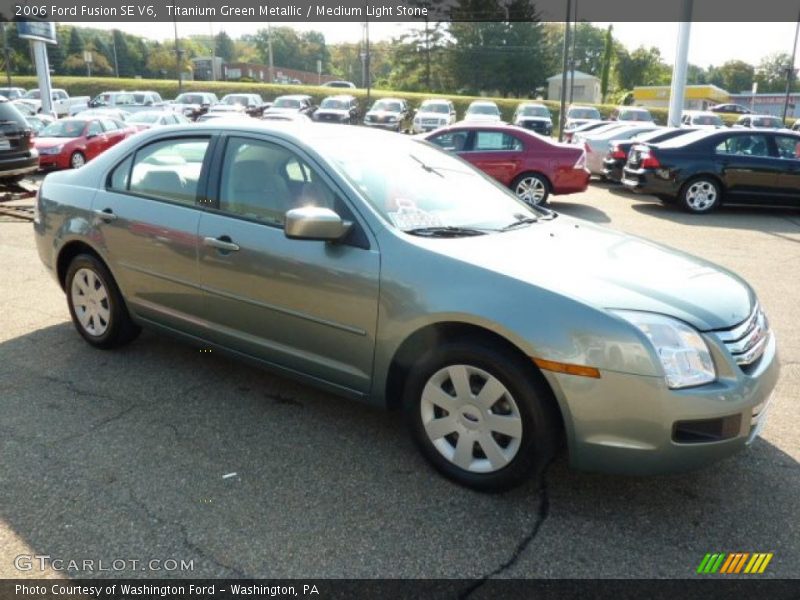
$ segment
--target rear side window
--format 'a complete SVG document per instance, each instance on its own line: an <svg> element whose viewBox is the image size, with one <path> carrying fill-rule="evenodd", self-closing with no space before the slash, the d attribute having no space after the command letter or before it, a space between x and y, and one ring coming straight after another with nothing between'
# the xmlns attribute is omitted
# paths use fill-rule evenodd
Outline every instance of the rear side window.
<svg viewBox="0 0 800 600"><path fill-rule="evenodd" d="M721 154L745 156L753 156L764 157L769 156L769 151L766 137L762 135L746 135L742 136L734 136L727 138L717 145L716 149L716 153Z"/></svg>
<svg viewBox="0 0 800 600"><path fill-rule="evenodd" d="M459 152L465 149L468 134L464 131L458 131L456 132L449 132L441 134L429 139L430 142L445 150L453 152Z"/></svg>
<svg viewBox="0 0 800 600"><path fill-rule="evenodd" d="M511 135L503 132L495 132L479 131L476 135L476 140L474 146L474 151L519 151L523 149L522 141Z"/></svg>
<svg viewBox="0 0 800 600"><path fill-rule="evenodd" d="M11 121L23 128L27 128L27 124L24 117L13 104L6 102L0 102L0 121Z"/></svg>
<svg viewBox="0 0 800 600"><path fill-rule="evenodd" d="M800 137L790 136L776 136L775 139L778 151L779 158L800 160Z"/></svg>
<svg viewBox="0 0 800 600"><path fill-rule="evenodd" d="M189 205L195 205L199 180L203 162L209 143L208 138L183 138L156 142L139 149L132 159L128 159L119 165L111 174L110 188L120 191L128 191L154 198Z"/></svg>

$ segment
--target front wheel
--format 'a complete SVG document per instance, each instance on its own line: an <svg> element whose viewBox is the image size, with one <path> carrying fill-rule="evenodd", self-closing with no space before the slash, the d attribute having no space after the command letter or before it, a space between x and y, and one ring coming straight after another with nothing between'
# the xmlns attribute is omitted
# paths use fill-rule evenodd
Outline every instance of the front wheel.
<svg viewBox="0 0 800 600"><path fill-rule="evenodd" d="M140 330L131 320L121 294L111 274L103 263L93 255L81 254L73 259L67 271L65 285L69 310L75 327L84 339L93 346L104 349L109 349L123 345L136 338Z"/></svg>
<svg viewBox="0 0 800 600"><path fill-rule="evenodd" d="M427 353L413 368L405 392L405 405L412 433L425 458L443 475L465 486L484 491L499 491L519 485L531 477L539 475L555 454L558 436L558 420L554 413L550 390L518 357L509 352L469 342L449 342Z"/></svg>
<svg viewBox="0 0 800 600"><path fill-rule="evenodd" d="M71 155L70 160L70 168L77 169L83 167L86 163L86 159L84 154L78 151L76 151Z"/></svg>
<svg viewBox="0 0 800 600"><path fill-rule="evenodd" d="M716 181L708 177L697 177L687 182L681 190L680 199L682 207L689 212L700 214L709 212L718 207L721 199L721 192L720 187Z"/></svg>
<svg viewBox="0 0 800 600"><path fill-rule="evenodd" d="M549 182L542 176L535 173L530 173L519 176L512 184L512 189L516 194L519 199L532 206L542 205L546 203L549 195Z"/></svg>

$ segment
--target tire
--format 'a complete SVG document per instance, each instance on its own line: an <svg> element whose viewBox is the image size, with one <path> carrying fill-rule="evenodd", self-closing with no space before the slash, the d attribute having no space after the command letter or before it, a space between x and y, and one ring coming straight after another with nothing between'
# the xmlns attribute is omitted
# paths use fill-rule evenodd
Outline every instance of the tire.
<svg viewBox="0 0 800 600"><path fill-rule="evenodd" d="M511 189L517 196L521 200L527 204L532 205L546 205L550 194L550 185L548 180L542 175L538 173L524 173L516 178L511 185Z"/></svg>
<svg viewBox="0 0 800 600"><path fill-rule="evenodd" d="M77 169L85 165L86 161L85 155L79 151L75 151L70 157L70 168Z"/></svg>
<svg viewBox="0 0 800 600"><path fill-rule="evenodd" d="M710 212L720 205L722 196L722 192L718 183L715 179L705 176L699 176L691 179L684 184L679 195L680 203L683 209L691 213L698 214L702 214Z"/></svg>
<svg viewBox="0 0 800 600"><path fill-rule="evenodd" d="M485 492L496 492L510 489L533 477L538 477L556 453L560 432L560 425L551 391L543 379L514 353L476 342L454 340L428 351L412 368L403 394L407 420L415 442L431 465L446 477L462 485ZM479 401L481 390L493 390L485 404ZM460 385L458 381L466 382L470 389L459 395L456 391Z"/></svg>
<svg viewBox="0 0 800 600"><path fill-rule="evenodd" d="M65 281L65 287L69 311L74 325L83 338L92 346L103 349L111 349L127 344L136 338L140 332L140 328L131 320L123 299L111 274L103 263L91 254L80 254L73 259L68 268Z"/></svg>

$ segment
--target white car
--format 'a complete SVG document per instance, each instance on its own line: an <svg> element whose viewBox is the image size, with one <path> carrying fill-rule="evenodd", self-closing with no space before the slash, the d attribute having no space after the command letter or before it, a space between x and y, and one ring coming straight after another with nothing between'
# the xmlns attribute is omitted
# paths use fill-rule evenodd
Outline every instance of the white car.
<svg viewBox="0 0 800 600"><path fill-rule="evenodd" d="M685 111L682 116L681 121L681 127L697 129L718 129L724 127L724 123L719 115L713 112L701 111Z"/></svg>
<svg viewBox="0 0 800 600"><path fill-rule="evenodd" d="M502 123L502 118L501 113L496 103L492 101L473 101L469 106L464 116L464 121L471 122L494 123Z"/></svg>
<svg viewBox="0 0 800 600"><path fill-rule="evenodd" d="M81 111L86 109L90 99L89 96L70 97L68 93L63 89L51 88L51 100L52 110L57 117L71 116ZM23 97L18 99L18 102L29 104L37 113L41 112L42 106L40 93L39 89L30 89Z"/></svg>
<svg viewBox="0 0 800 600"><path fill-rule="evenodd" d="M588 106L572 105L567 110L565 125L565 130L572 130L582 125L592 122L601 121L602 117L599 111L596 107Z"/></svg>
<svg viewBox="0 0 800 600"><path fill-rule="evenodd" d="M600 133L593 135L587 134L585 137L581 136L586 154L586 165L592 175L599 176L603 176L604 161L610 149L609 145L612 140L617 141L622 141L630 139L634 136L661 128L651 123L642 123L634 124L624 125L620 127L603 129Z"/></svg>
<svg viewBox="0 0 800 600"><path fill-rule="evenodd" d="M454 124L456 121L456 111L452 102L445 99L429 99L424 101L416 112L413 121L412 129L415 134L431 131L438 128Z"/></svg>

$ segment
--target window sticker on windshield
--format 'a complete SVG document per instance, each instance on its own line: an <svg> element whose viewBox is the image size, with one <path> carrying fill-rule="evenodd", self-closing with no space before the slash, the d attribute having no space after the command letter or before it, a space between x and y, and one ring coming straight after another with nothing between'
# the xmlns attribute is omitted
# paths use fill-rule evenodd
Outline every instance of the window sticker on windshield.
<svg viewBox="0 0 800 600"><path fill-rule="evenodd" d="M401 198L397 198L395 201L398 207L397 211L387 213L394 225L400 229L405 230L430 227L440 227L444 225L439 218L431 213L417 208L413 201Z"/></svg>

